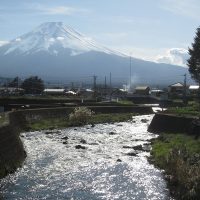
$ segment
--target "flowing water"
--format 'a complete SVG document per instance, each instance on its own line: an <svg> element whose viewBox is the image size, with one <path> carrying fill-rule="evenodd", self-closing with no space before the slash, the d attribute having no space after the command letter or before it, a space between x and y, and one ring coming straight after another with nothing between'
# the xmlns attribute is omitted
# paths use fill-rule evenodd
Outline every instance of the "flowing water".
<svg viewBox="0 0 200 200"><path fill-rule="evenodd" d="M5 199L28 200L51 199L60 200L64 199L75 200L128 200L132 199L139 200L165 200L170 199L162 173L152 165L148 163L147 158L149 156L148 145L150 139L157 136L146 131L147 127L153 116L151 115L133 117L132 121L128 122L109 124L99 124L94 127L88 126L76 128L69 128L61 130L22 133L22 138L27 154L27 158L23 167L13 174L2 180L0 188L0 198Z"/></svg>

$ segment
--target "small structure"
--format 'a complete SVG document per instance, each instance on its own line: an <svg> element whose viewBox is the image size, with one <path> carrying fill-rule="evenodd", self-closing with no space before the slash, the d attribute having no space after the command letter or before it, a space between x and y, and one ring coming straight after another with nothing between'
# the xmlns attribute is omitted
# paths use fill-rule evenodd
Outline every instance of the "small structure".
<svg viewBox="0 0 200 200"><path fill-rule="evenodd" d="M71 91L71 90L64 93L68 96L73 96L77 95L77 93L73 91Z"/></svg>
<svg viewBox="0 0 200 200"><path fill-rule="evenodd" d="M43 93L47 95L64 95L65 93L65 89L44 89Z"/></svg>
<svg viewBox="0 0 200 200"><path fill-rule="evenodd" d="M150 87L148 86L137 86L135 89L135 94L142 95L149 95L150 91Z"/></svg>
<svg viewBox="0 0 200 200"><path fill-rule="evenodd" d="M184 91L184 85L181 83L179 82L168 86L169 88L169 94L172 95L178 96L182 96Z"/></svg>
<svg viewBox="0 0 200 200"><path fill-rule="evenodd" d="M80 96L85 97L83 98L92 97L94 95L94 91L91 89L82 89L80 90L76 93Z"/></svg>
<svg viewBox="0 0 200 200"><path fill-rule="evenodd" d="M8 96L6 95L11 96L13 96L11 95L16 96L24 94L24 89L20 88L10 87L1 87L0 90L0 95L4 96Z"/></svg>
<svg viewBox="0 0 200 200"><path fill-rule="evenodd" d="M113 89L113 91L111 93L112 97L117 98L123 98L127 96L127 91L123 89L121 89L115 88L117 89Z"/></svg>
<svg viewBox="0 0 200 200"><path fill-rule="evenodd" d="M166 93L162 90L156 89L152 89L150 92L151 95L155 97L159 97L163 94Z"/></svg>
<svg viewBox="0 0 200 200"><path fill-rule="evenodd" d="M199 91L199 86L197 85L190 85L189 87L189 91L190 95L195 96L197 96Z"/></svg>

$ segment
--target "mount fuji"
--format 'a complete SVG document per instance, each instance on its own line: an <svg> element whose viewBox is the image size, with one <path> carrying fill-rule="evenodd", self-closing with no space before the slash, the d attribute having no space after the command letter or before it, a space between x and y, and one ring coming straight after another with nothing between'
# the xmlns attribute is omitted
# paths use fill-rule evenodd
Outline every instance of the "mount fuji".
<svg viewBox="0 0 200 200"><path fill-rule="evenodd" d="M100 45L91 39L76 31L60 22L47 22L37 27L32 31L14 39L0 47L0 64L1 76L7 76L11 77L18 76L25 76L36 75L48 80L52 79L67 80L78 80L82 77L87 77L95 74L99 77L104 77L111 72L113 77L113 82L124 83L128 81L129 73L130 58L119 52L110 49ZM150 84L167 84L176 81L180 81L184 78L180 76L188 72L187 68L166 64L160 64L135 58L132 58L132 73L134 82Z"/></svg>

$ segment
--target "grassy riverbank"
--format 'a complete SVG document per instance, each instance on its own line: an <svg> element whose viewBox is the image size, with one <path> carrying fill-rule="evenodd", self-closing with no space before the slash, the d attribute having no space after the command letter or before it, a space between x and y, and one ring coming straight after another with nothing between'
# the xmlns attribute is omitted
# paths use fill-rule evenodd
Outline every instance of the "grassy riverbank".
<svg viewBox="0 0 200 200"><path fill-rule="evenodd" d="M166 110L165 113L174 114L180 116L193 116L200 117L200 110L199 112L200 107L198 103L194 101L189 102L186 106L180 107L171 107Z"/></svg>
<svg viewBox="0 0 200 200"><path fill-rule="evenodd" d="M67 118L57 118L41 119L43 120L28 123L28 129L32 131L49 129L64 128L66 128L72 126L72 125L67 116L65 117ZM119 122L131 120L134 115L134 113L111 113L107 114L96 114L91 117L88 122L88 124L108 123Z"/></svg>
<svg viewBox="0 0 200 200"><path fill-rule="evenodd" d="M158 167L165 170L166 176L168 183L169 188L173 196L177 199L189 200L190 199L195 200L200 199L200 138L193 136L186 135L182 134L162 134L156 139L152 142L151 161Z"/></svg>

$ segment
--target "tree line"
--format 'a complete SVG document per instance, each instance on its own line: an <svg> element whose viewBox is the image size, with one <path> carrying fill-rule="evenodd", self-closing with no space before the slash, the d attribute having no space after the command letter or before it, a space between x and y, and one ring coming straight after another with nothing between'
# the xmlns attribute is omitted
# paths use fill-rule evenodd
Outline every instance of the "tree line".
<svg viewBox="0 0 200 200"><path fill-rule="evenodd" d="M41 94L43 92L44 88L44 83L42 79L37 76L32 76L28 78L23 81L18 77L15 77L12 81L7 84L8 87L12 87L19 88L19 87L23 89L24 89L25 93L28 94Z"/></svg>

